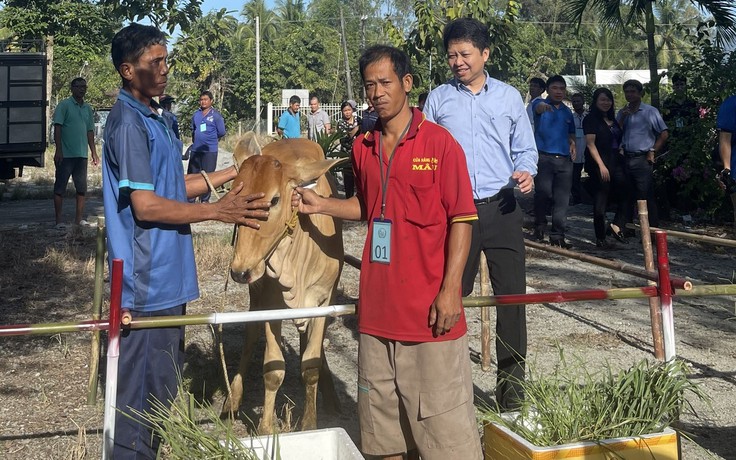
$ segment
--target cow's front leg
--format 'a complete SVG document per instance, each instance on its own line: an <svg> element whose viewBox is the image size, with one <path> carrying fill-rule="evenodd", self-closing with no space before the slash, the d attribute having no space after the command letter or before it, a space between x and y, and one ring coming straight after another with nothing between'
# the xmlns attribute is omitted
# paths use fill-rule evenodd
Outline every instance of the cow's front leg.
<svg viewBox="0 0 736 460"><path fill-rule="evenodd" d="M302 357L301 365L302 379L305 385L305 401L304 414L302 420L302 430L316 429L317 425L316 403L320 369L322 364L322 344L324 336L325 324L325 317L311 319L307 332L307 345Z"/></svg>
<svg viewBox="0 0 736 460"><path fill-rule="evenodd" d="M244 389L244 382L253 352L263 327L261 323L256 322L246 323L245 330L245 338L238 369L230 385L230 394L223 405L222 415L230 415L236 413L242 401Z"/></svg>
<svg viewBox="0 0 736 460"><path fill-rule="evenodd" d="M281 321L273 321L265 323L265 328L266 346L264 356L263 374L265 394L264 399L263 414L258 429L259 434L271 434L275 432L275 402L277 393L284 379L285 371L285 364L283 354L280 347L281 337Z"/></svg>

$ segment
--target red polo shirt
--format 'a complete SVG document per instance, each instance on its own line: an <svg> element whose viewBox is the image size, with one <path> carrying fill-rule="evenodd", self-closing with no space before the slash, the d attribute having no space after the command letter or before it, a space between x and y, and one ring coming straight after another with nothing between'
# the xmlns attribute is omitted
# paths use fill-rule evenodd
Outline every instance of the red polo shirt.
<svg viewBox="0 0 736 460"><path fill-rule="evenodd" d="M464 313L458 323L449 333L435 338L428 323L430 307L439 292L444 274L447 249L446 244L450 223L477 220L477 214L463 150L447 130L425 119L421 111L414 109L412 122L407 134L396 149L391 166L386 195L385 218L392 221L390 265L370 262L370 244L374 218L380 217L382 194L379 161L380 120L376 125L375 130L357 138L354 144L354 168L357 197L365 208L369 224L361 269L358 316L359 332L400 341L422 342L452 340L461 337L467 330ZM383 170L384 176L389 163L384 154Z"/></svg>

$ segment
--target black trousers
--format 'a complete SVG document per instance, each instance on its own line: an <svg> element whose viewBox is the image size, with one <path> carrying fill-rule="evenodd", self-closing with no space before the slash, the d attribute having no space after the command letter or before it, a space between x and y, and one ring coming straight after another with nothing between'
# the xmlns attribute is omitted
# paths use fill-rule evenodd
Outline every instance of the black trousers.
<svg viewBox="0 0 736 460"><path fill-rule="evenodd" d="M603 182L600 177L600 171L596 166L590 175L591 187L594 194L594 202L593 215L595 236L597 240L604 240L606 233L605 220L605 216L609 201L613 200L616 204L615 216L612 223L623 230L626 223L628 205L630 202L630 185L627 179L624 167L624 159L622 158L615 158L608 167L610 178L609 182Z"/></svg>
<svg viewBox="0 0 736 460"><path fill-rule="evenodd" d="M203 171L210 173L215 171L217 164L218 152L206 152L198 151L191 153L187 171L188 174L195 173L199 173ZM211 194L209 190L200 196L200 201L204 203L209 202ZM190 198L189 201L194 202L195 198Z"/></svg>
<svg viewBox="0 0 736 460"><path fill-rule="evenodd" d="M648 162L646 154L636 156L627 156L625 160L626 172L632 190L627 215L627 222L632 222L634 214L637 208L636 200L647 200L648 216L650 225L655 227L659 225L656 201L654 196L653 177L653 165Z"/></svg>
<svg viewBox="0 0 736 460"><path fill-rule="evenodd" d="M115 415L116 425L113 453L114 460L141 459L156 459L159 446L161 440L130 408L140 412L151 411L151 401L155 399L166 406L177 397L178 389L178 380L184 364L184 326L159 328L126 330L121 333L117 397L116 404L118 411ZM185 315L185 304L172 308L151 312L132 312L134 317Z"/></svg>
<svg viewBox="0 0 736 460"><path fill-rule="evenodd" d="M571 195L573 203L577 204L582 202L582 190L581 177L584 166L584 163L577 163L573 162L573 171L572 182Z"/></svg>
<svg viewBox="0 0 736 460"><path fill-rule="evenodd" d="M552 202L552 225L549 233L551 241L559 241L564 239L566 227L567 213L572 183L573 164L569 156L551 155L539 153L538 172L535 178L534 206L535 218L535 227L538 232L545 233L547 227L546 212Z"/></svg>
<svg viewBox="0 0 736 460"><path fill-rule="evenodd" d="M472 294L479 266L481 250L486 256L494 295L526 293L525 252L522 229L523 213L514 196L512 188L501 191L501 199L490 203L477 205L479 221L473 222L471 246L463 277L463 296ZM525 361L527 350L527 334L525 305L516 305L502 306L497 307L496 339L496 350L498 365L497 385L495 395L497 403L504 411L516 408L524 397L520 384L525 379Z"/></svg>

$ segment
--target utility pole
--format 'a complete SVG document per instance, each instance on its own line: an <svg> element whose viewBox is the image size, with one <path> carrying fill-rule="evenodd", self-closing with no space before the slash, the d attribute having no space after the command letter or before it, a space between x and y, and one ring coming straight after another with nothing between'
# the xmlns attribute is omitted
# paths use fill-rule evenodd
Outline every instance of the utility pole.
<svg viewBox="0 0 736 460"><path fill-rule="evenodd" d="M347 94L348 99L353 99L353 91L350 70L348 54L347 45L344 22L343 10L340 7L340 14L341 36L344 53L345 67L346 74Z"/></svg>
<svg viewBox="0 0 736 460"><path fill-rule="evenodd" d="M255 103L256 131L257 136L261 134L261 127L260 110L261 106L260 83L260 20L259 16L256 16L255 23L256 28L255 33L256 40L255 44L256 54L256 99Z"/></svg>
<svg viewBox="0 0 736 460"><path fill-rule="evenodd" d="M361 21L361 53L365 51L366 45L365 39L366 29L365 30L366 25L367 15L363 14L360 19ZM365 87L364 85L361 85L362 91L362 99L364 102L367 98Z"/></svg>

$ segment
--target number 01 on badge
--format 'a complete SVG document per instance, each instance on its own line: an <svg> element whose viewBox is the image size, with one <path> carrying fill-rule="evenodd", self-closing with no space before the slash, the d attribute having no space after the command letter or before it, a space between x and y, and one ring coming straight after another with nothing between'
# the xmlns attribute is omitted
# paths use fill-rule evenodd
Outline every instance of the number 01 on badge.
<svg viewBox="0 0 736 460"><path fill-rule="evenodd" d="M370 261L373 262L389 264L391 257L391 230L392 222L387 219L375 218L373 221L373 228L371 240L371 252Z"/></svg>

